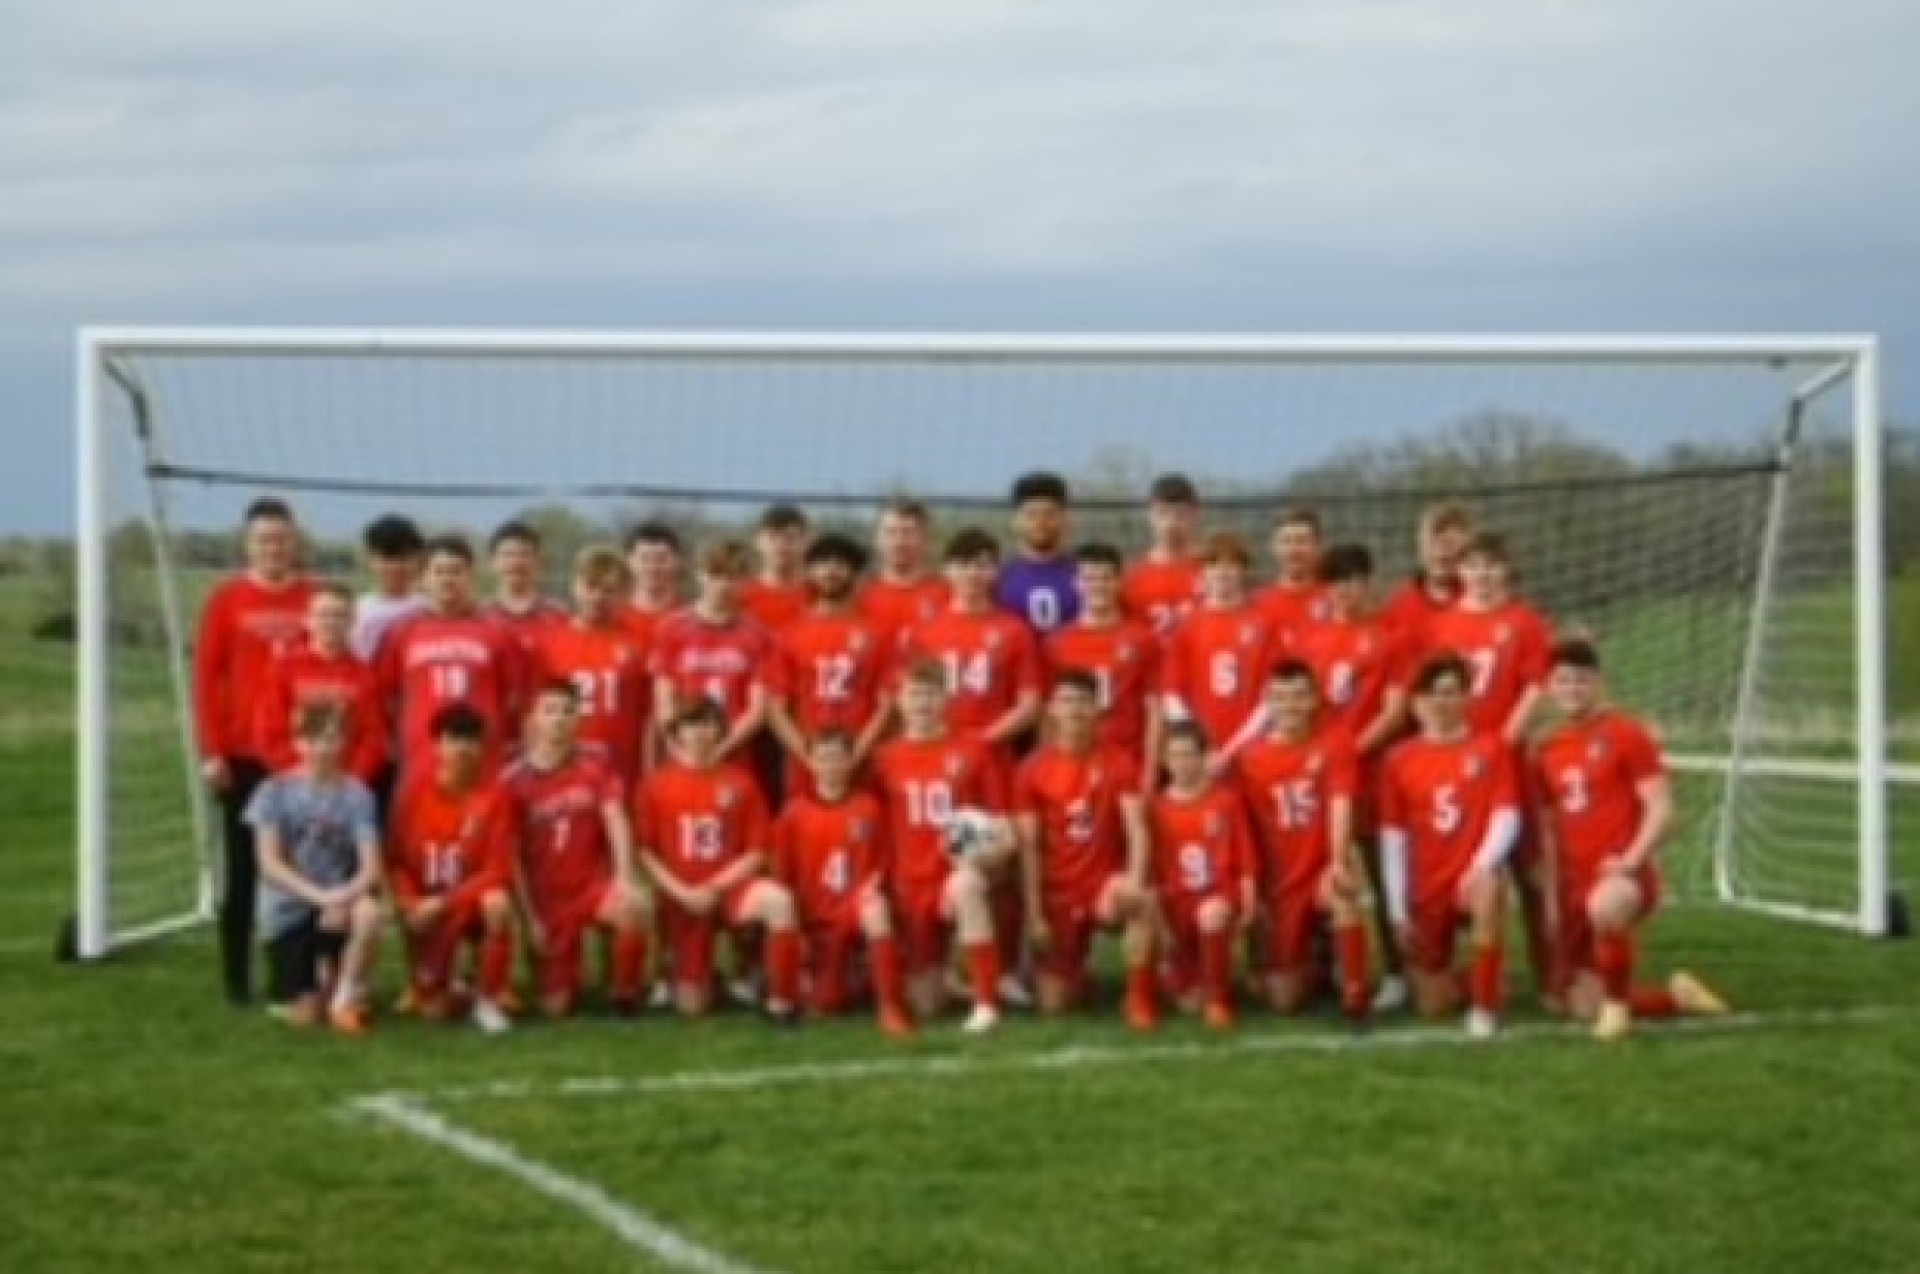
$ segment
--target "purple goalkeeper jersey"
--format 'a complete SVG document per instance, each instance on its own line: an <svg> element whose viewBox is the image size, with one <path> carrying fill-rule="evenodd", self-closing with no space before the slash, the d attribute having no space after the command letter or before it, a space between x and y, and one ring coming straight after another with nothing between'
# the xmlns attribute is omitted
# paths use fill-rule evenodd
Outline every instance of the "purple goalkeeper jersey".
<svg viewBox="0 0 1920 1274"><path fill-rule="evenodd" d="M1041 559L1015 555L1003 565L997 577L994 594L996 603L1001 609L1024 620L1038 635L1043 636L1073 621L1079 615L1081 603L1076 584L1077 562L1070 556Z"/></svg>

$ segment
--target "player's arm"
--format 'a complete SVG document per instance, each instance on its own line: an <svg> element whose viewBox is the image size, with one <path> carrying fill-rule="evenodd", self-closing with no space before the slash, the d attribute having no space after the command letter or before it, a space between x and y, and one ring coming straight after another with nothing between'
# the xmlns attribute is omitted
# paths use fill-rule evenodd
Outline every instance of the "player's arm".
<svg viewBox="0 0 1920 1274"><path fill-rule="evenodd" d="M1257 872L1255 866L1255 856L1249 824L1242 805L1236 800L1229 822L1232 869L1237 879L1237 891L1238 929L1245 930L1253 924L1257 908Z"/></svg>
<svg viewBox="0 0 1920 1274"><path fill-rule="evenodd" d="M383 876L384 858L374 802L370 791L363 787L356 792L352 825L358 858L358 867L355 875L340 891L348 899L356 899L373 894L380 884Z"/></svg>
<svg viewBox="0 0 1920 1274"><path fill-rule="evenodd" d="M991 745L1001 744L1026 732L1038 719L1040 711L1040 693L1034 688L1022 688L1018 693L1014 706L990 723L980 734L981 740Z"/></svg>
<svg viewBox="0 0 1920 1274"><path fill-rule="evenodd" d="M767 718L770 730L787 754L804 764L808 756L808 740L793 716L788 699L783 695L776 695L770 699Z"/></svg>
<svg viewBox="0 0 1920 1274"><path fill-rule="evenodd" d="M672 678L663 672L655 672L652 679L653 709L652 715L653 727L654 755L656 759L665 745L666 735L679 707L677 691Z"/></svg>
<svg viewBox="0 0 1920 1274"><path fill-rule="evenodd" d="M251 821L256 833L256 854L261 878L288 894L298 898L317 908L325 909L334 905L332 892L313 883L293 866L286 853L286 843L277 818L264 816Z"/></svg>
<svg viewBox="0 0 1920 1274"><path fill-rule="evenodd" d="M1381 779L1379 845L1381 860L1381 881L1389 923L1396 932L1405 933L1409 923L1409 839L1405 803L1394 770L1394 757L1390 757Z"/></svg>
<svg viewBox="0 0 1920 1274"><path fill-rule="evenodd" d="M883 692L877 696L878 700L875 710L855 739L853 757L856 768L863 766L889 732L895 708L892 697Z"/></svg>
<svg viewBox="0 0 1920 1274"><path fill-rule="evenodd" d="M740 813L740 840L744 849L736 860L716 875L707 885L716 896L764 873L768 863L768 847L771 841L770 824L766 807L756 787L749 782L745 790L745 796Z"/></svg>
<svg viewBox="0 0 1920 1274"><path fill-rule="evenodd" d="M1138 790L1121 793L1118 799L1126 851L1126 878L1135 888L1144 891L1150 887L1151 837L1144 796Z"/></svg>
<svg viewBox="0 0 1920 1274"><path fill-rule="evenodd" d="M1503 748L1494 761L1496 776L1491 811L1480 843L1475 852L1462 884L1463 891L1477 878L1491 874L1504 866L1520 835L1522 801L1510 757Z"/></svg>
<svg viewBox="0 0 1920 1274"><path fill-rule="evenodd" d="M212 786L224 789L229 779L225 758L232 742L226 736L225 710L228 671L232 656L232 626L224 590L218 590L209 599L204 609L195 642L193 677L194 706L202 777Z"/></svg>
<svg viewBox="0 0 1920 1274"><path fill-rule="evenodd" d="M1016 694L1013 706L986 728L982 737L989 744L1004 743L1028 732L1039 720L1044 677L1038 643L1023 622L1009 630L1013 635L1010 671Z"/></svg>
<svg viewBox="0 0 1920 1274"><path fill-rule="evenodd" d="M1019 856L1021 893L1030 933L1044 935L1045 927L1042 900L1042 839L1044 832L1041 817L1029 810L1021 810L1013 819ZM1045 945L1044 940L1036 938L1036 945Z"/></svg>
<svg viewBox="0 0 1920 1274"><path fill-rule="evenodd" d="M638 892L637 860L632 826L623 804L616 793L609 793L601 802L600 808L605 830L612 853L616 877L621 890L629 895Z"/></svg>
<svg viewBox="0 0 1920 1274"><path fill-rule="evenodd" d="M1625 776L1633 782L1640 806L1640 817L1632 840L1620 856L1622 870L1637 871L1652 862L1671 830L1675 814L1672 786L1657 744L1639 726L1630 724L1622 733L1619 750Z"/></svg>
<svg viewBox="0 0 1920 1274"><path fill-rule="evenodd" d="M1544 768L1533 766L1530 770L1530 794L1534 818L1533 827L1539 844L1538 882L1550 932L1558 932L1560 928L1559 899L1559 885L1563 872L1563 841L1558 824L1558 812L1550 779Z"/></svg>
<svg viewBox="0 0 1920 1274"><path fill-rule="evenodd" d="M1389 744L1402 733L1407 719L1408 697L1404 687L1396 682L1387 685L1382 694L1379 708L1372 720L1367 723L1356 740L1356 751L1363 756L1372 755Z"/></svg>
<svg viewBox="0 0 1920 1274"><path fill-rule="evenodd" d="M747 747L766 725L769 711L769 696L765 686L757 677L749 682L747 693L747 706L731 724L719 744L718 755L723 758L730 757Z"/></svg>

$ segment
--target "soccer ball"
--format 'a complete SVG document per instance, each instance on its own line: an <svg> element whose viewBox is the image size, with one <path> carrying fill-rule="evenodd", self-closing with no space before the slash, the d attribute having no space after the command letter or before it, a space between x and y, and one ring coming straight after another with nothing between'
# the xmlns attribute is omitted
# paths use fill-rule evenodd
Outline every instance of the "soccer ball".
<svg viewBox="0 0 1920 1274"><path fill-rule="evenodd" d="M944 827L944 843L947 854L956 861L963 861L975 857L1000 841L1004 835L1005 823L1001 817L988 811L976 808L963 808L954 811Z"/></svg>

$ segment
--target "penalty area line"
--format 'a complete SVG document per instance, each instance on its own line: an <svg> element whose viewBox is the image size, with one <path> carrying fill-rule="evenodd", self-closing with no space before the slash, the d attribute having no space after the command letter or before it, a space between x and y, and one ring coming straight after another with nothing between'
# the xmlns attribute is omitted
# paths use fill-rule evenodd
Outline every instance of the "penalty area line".
<svg viewBox="0 0 1920 1274"><path fill-rule="evenodd" d="M648 1254L671 1269L699 1274L772 1274L701 1245L616 1198L599 1186L528 1157L506 1143L465 1128L413 1100L394 1094L379 1094L358 1099L350 1104L353 1110L482 1167L490 1168L557 1202L568 1205L605 1228L633 1248Z"/></svg>

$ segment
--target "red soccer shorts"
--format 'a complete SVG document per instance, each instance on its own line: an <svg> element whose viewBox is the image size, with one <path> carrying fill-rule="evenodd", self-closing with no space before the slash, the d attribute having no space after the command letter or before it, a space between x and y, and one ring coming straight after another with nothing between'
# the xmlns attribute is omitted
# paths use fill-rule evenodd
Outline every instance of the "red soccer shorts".
<svg viewBox="0 0 1920 1274"><path fill-rule="evenodd" d="M602 924L601 918L618 891L618 881L609 876L594 882L567 898L541 900L537 918L545 934L545 949L539 960L539 981L543 996L572 996L578 992L581 978L580 959L585 933Z"/></svg>
<svg viewBox="0 0 1920 1274"><path fill-rule="evenodd" d="M675 984L705 990L713 981L715 938L721 930L733 931L744 927L746 901L755 881L747 880L735 885L722 894L712 912L702 916L693 915L664 897L660 909L660 931L663 944L669 953Z"/></svg>
<svg viewBox="0 0 1920 1274"><path fill-rule="evenodd" d="M1571 977L1581 972L1594 972L1594 932L1588 912L1588 899L1600 880L1598 875L1583 875L1563 880L1559 900L1559 928L1556 938L1556 966L1564 976ZM1642 906L1636 925L1653 914L1661 902L1662 888L1659 874L1650 868L1644 868L1632 877L1641 890Z"/></svg>

